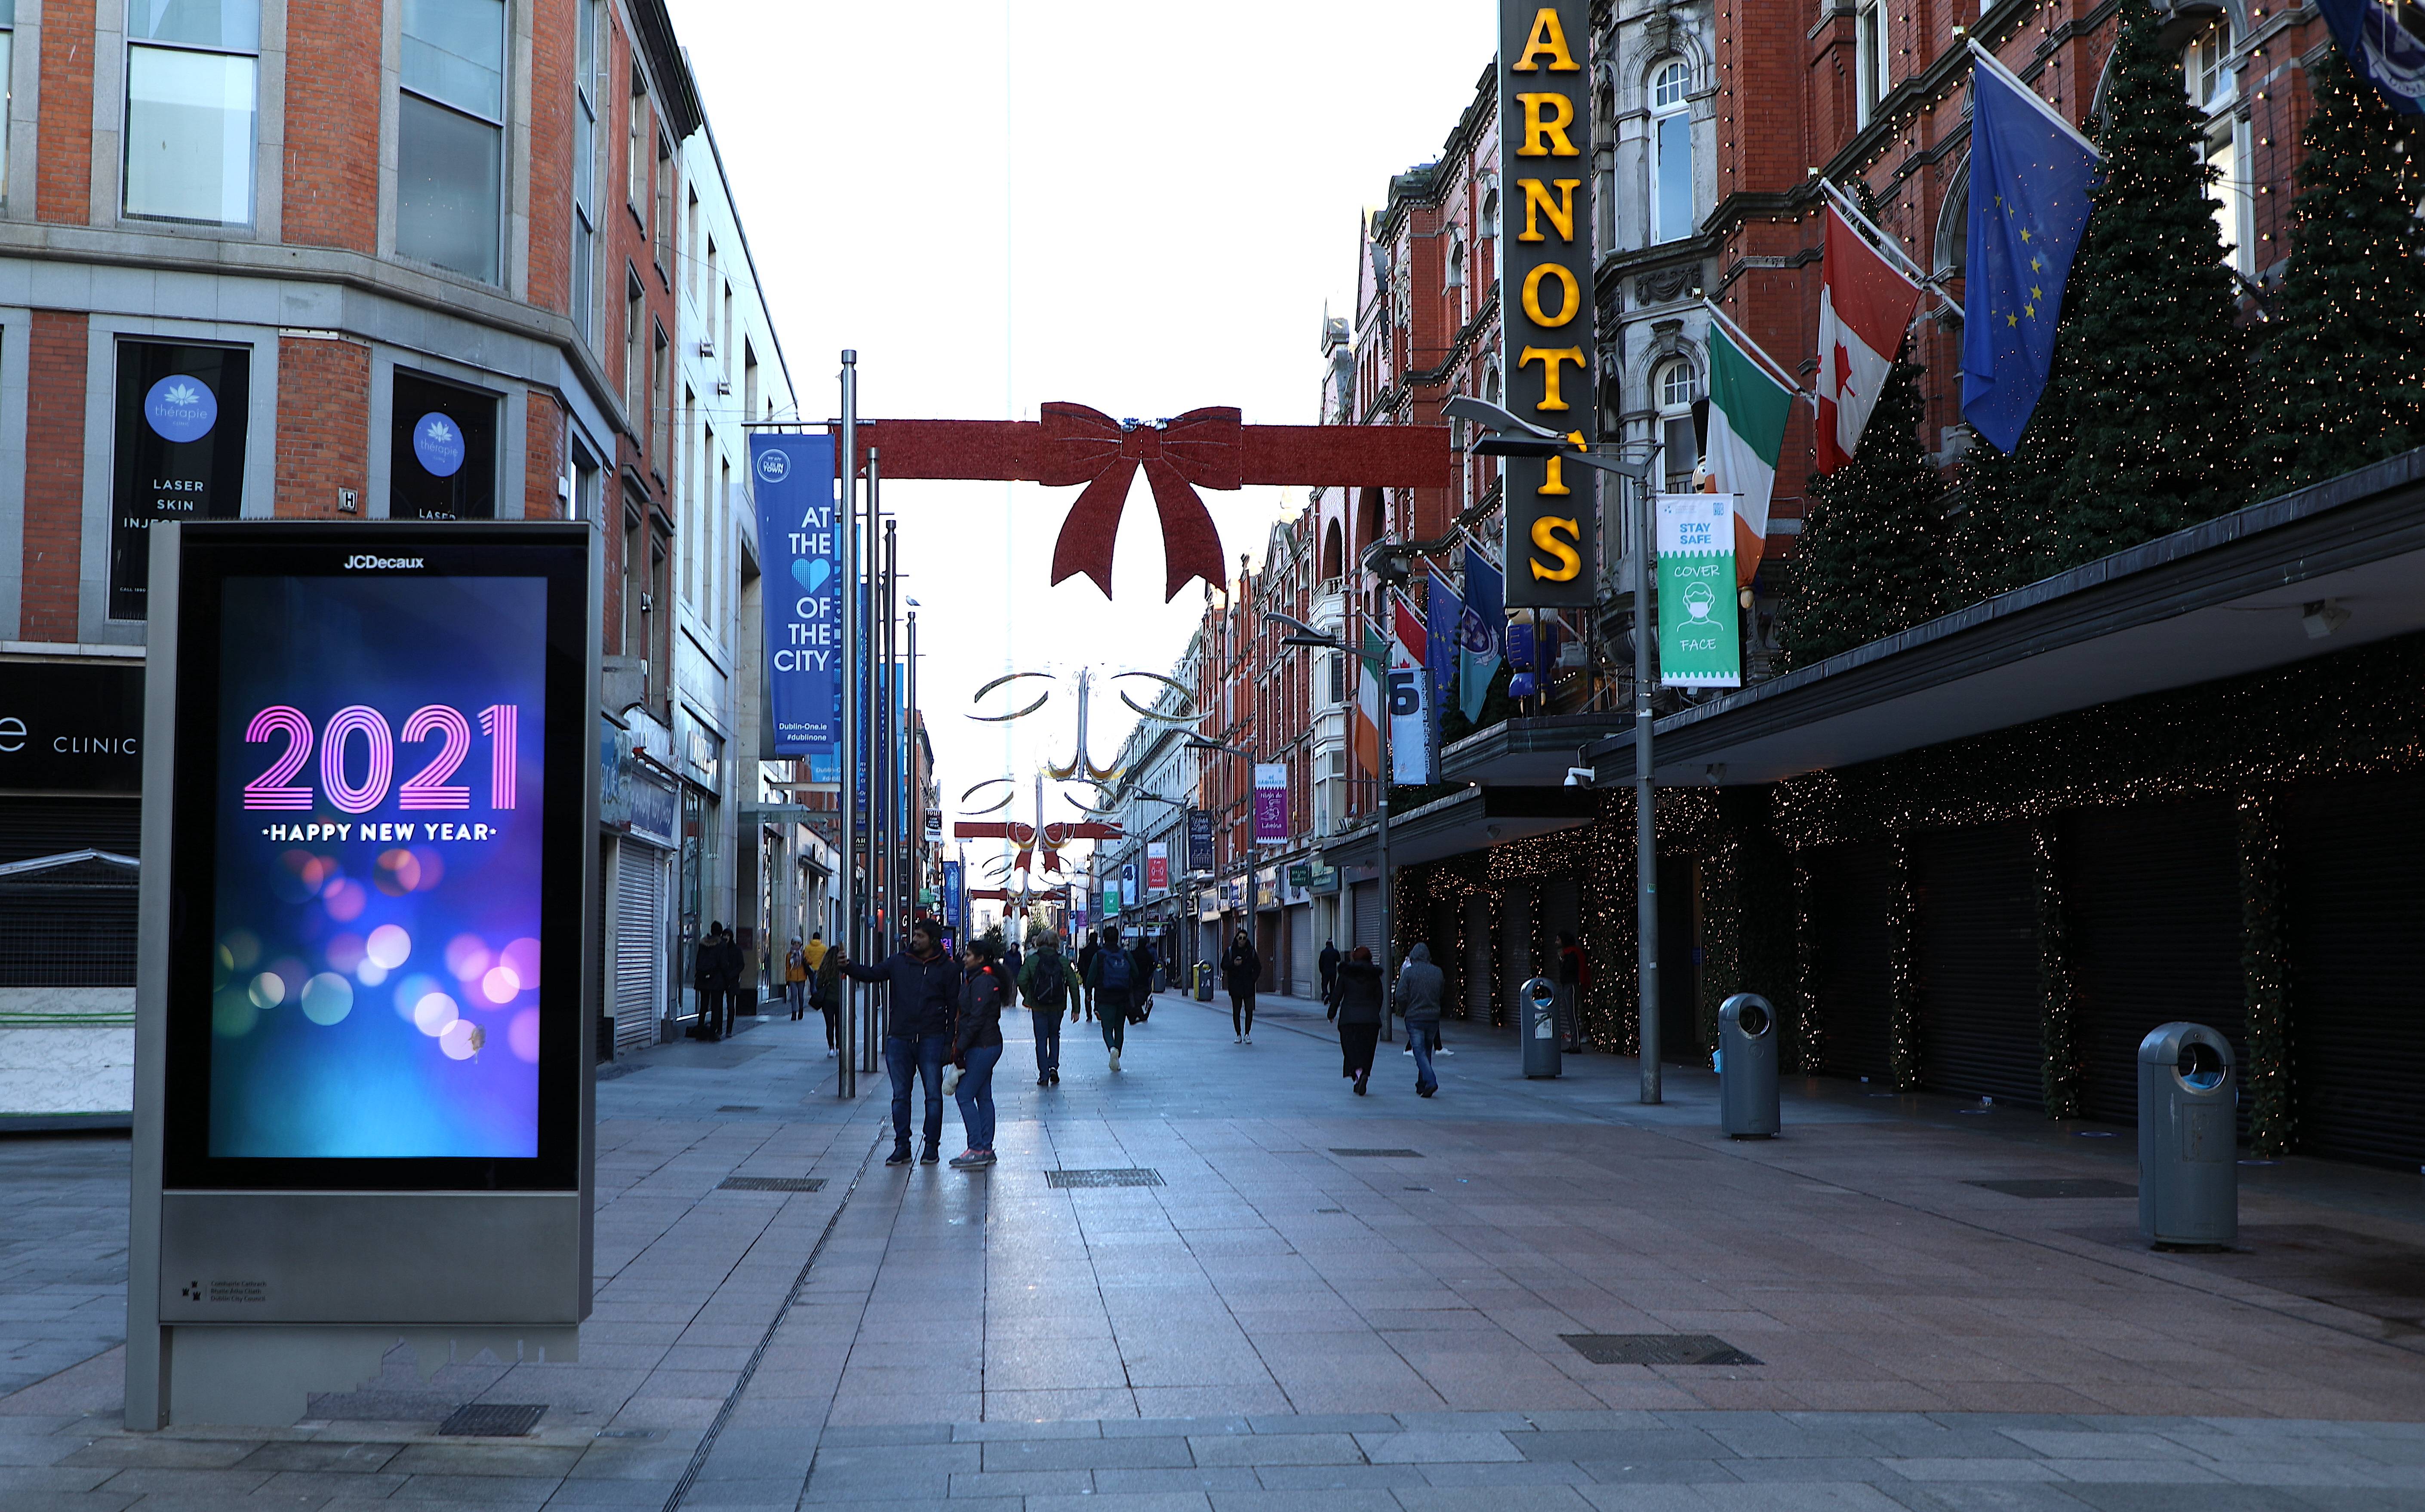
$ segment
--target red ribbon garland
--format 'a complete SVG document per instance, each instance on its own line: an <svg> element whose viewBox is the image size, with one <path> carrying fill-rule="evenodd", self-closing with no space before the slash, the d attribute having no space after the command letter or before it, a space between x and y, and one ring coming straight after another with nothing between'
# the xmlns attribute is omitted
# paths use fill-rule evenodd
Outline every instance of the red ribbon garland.
<svg viewBox="0 0 2425 1512"><path fill-rule="evenodd" d="M1087 406L1055 400L1041 407L1043 441L1039 482L1053 486L1085 485L1056 539L1052 584L1084 573L1110 598L1112 563L1117 528L1136 470L1142 465L1155 500L1165 548L1166 603L1192 578L1201 577L1209 586L1225 580L1218 533L1195 487L1234 491L1243 486L1241 464L1242 414L1235 407L1194 410L1156 426L1125 426Z"/></svg>

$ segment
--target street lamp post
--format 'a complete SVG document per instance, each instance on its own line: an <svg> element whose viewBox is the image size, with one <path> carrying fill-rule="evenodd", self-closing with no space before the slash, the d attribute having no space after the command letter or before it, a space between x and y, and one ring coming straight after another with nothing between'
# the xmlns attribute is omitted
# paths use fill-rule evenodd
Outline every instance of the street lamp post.
<svg viewBox="0 0 2425 1512"><path fill-rule="evenodd" d="M1629 443L1599 451L1585 445L1579 432L1562 436L1485 400L1459 395L1442 406L1447 416L1475 424L1484 431L1468 449L1474 455L1554 457L1618 475L1635 485L1635 537L1630 577L1634 602L1634 691L1638 1017L1640 1050L1640 1102L1653 1105L1662 1101L1658 999L1658 906L1656 889L1655 791L1650 696L1652 674L1649 556L1656 531L1649 483L1657 444L1650 442L1648 455L1632 459L1619 455Z"/></svg>
<svg viewBox="0 0 2425 1512"><path fill-rule="evenodd" d="M842 351L841 394L842 498L839 515L841 522L843 603L842 641L846 654L855 657L861 634L856 584L859 568L857 534L857 377L855 349ZM859 929L859 892L856 870L858 829L853 787L857 778L858 705L856 677L851 675L842 700L841 753L837 764L841 839L842 919L836 944L849 957L863 953ZM855 1100L859 985L845 975L842 979L843 1001L840 1014L843 1040L837 1073L837 1095Z"/></svg>

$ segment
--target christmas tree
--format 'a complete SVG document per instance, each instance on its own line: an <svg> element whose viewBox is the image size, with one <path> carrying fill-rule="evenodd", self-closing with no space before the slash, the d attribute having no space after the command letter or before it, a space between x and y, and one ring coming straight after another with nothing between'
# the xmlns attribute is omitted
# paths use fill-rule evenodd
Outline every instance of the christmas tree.
<svg viewBox="0 0 2425 1512"><path fill-rule="evenodd" d="M2067 433L2071 450L2056 472L2050 455L2033 459L2028 434L2016 453L2025 514L2032 474L2055 484L2045 499L2048 518L2024 520L2023 573L2030 578L2064 570L2238 507L2251 496L2252 475L2242 458L2247 411L2246 344L2237 318L2238 280L2226 265L2214 214L2203 114L2187 98L2179 52L2162 39L2163 23L2147 0L2122 0L2123 26L2111 61L2096 142L2104 158L2090 219L2069 274L2056 365L2040 407L2049 446Z"/></svg>
<svg viewBox="0 0 2425 1512"><path fill-rule="evenodd" d="M2064 474L2076 450L2069 414L2059 403L2040 402L2013 454L2002 454L1982 439L1962 458L1955 512L1951 519L1951 543L1945 607L1954 608L2017 587L2046 574L2046 543L2051 539ZM2065 367L2060 339L2047 383L2048 395L2058 392Z"/></svg>
<svg viewBox="0 0 2425 1512"><path fill-rule="evenodd" d="M1911 626L1944 612L1951 533L1944 513L1944 484L1922 448L1919 434L1925 404L1918 380L1923 369L1900 362L1892 368L1853 458L1831 475L1810 478L1810 503L1795 554L1800 561L1793 592L1776 635L1792 666L1804 666Z"/></svg>
<svg viewBox="0 0 2425 1512"><path fill-rule="evenodd" d="M2267 493L2285 491L2425 443L2425 271L2415 208L2425 186L2413 158L2413 138L2425 122L2396 115L2332 53L2307 74L2314 108L2305 124L2286 273L2259 337L2250 458Z"/></svg>

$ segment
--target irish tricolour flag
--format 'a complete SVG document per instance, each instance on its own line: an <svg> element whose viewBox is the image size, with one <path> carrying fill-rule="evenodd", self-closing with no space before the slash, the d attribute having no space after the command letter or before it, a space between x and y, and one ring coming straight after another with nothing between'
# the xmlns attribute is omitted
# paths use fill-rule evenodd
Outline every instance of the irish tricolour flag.
<svg viewBox="0 0 2425 1512"><path fill-rule="evenodd" d="M1920 294L1918 286L1891 265L1831 204L1826 211L1819 332L1817 459L1821 473L1831 473L1851 459L1884 385Z"/></svg>
<svg viewBox="0 0 2425 1512"><path fill-rule="evenodd" d="M1735 494L1736 565L1739 584L1748 584L1763 552L1775 476L1794 394L1744 348L1742 338L1724 325L1713 322L1709 336L1710 375L1706 464L1717 491Z"/></svg>

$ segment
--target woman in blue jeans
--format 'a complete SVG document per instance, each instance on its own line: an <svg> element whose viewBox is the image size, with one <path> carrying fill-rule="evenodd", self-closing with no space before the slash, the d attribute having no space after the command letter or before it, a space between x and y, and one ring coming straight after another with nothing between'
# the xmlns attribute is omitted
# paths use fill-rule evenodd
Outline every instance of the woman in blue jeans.
<svg viewBox="0 0 2425 1512"><path fill-rule="evenodd" d="M1013 989L1009 974L999 963L988 942L972 942L962 955L965 967L952 1059L962 1070L956 1094L969 1147L950 1163L956 1168L970 1169L994 1165L995 1109L990 1080L1004 1048L1000 1019Z"/></svg>

